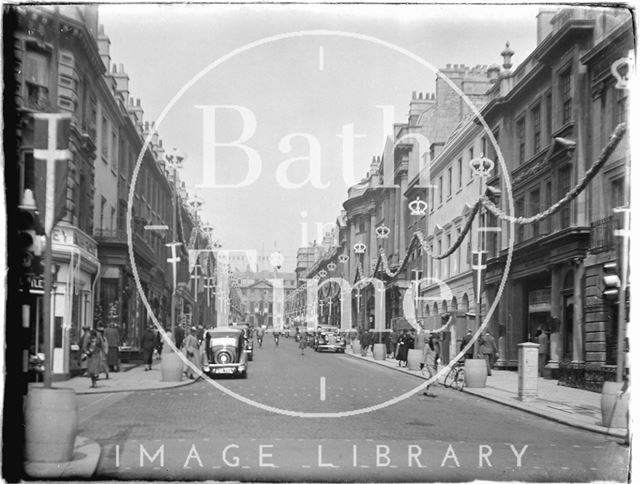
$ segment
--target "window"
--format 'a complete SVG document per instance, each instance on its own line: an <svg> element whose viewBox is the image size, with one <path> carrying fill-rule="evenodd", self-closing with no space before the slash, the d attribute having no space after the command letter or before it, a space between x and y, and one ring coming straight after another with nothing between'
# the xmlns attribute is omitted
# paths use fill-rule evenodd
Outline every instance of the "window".
<svg viewBox="0 0 640 484"><path fill-rule="evenodd" d="M463 178L462 159L463 158L459 158L458 161L458 187L460 187L462 186Z"/></svg>
<svg viewBox="0 0 640 484"><path fill-rule="evenodd" d="M533 155L537 154L540 150L541 146L541 115L540 104L537 104L531 111L532 126L533 136Z"/></svg>
<svg viewBox="0 0 640 484"><path fill-rule="evenodd" d="M491 142L489 143L488 150L488 157L494 162L494 166L492 176L499 176L499 170L500 164L499 160L498 151ZM499 130L498 128L492 133L498 146L499 140Z"/></svg>
<svg viewBox="0 0 640 484"><path fill-rule="evenodd" d="M445 279L449 277L451 273L451 257L447 257L445 260L445 273L443 279ZM451 235L447 233L446 239L447 243L446 244L446 250L449 250L451 246Z"/></svg>
<svg viewBox="0 0 640 484"><path fill-rule="evenodd" d="M37 52L29 49L25 54L24 65L25 95L27 107L36 110L46 110L49 106L49 55L43 52Z"/></svg>
<svg viewBox="0 0 640 484"><path fill-rule="evenodd" d="M474 148L472 147L470 147L468 151L469 157L469 161L470 161L474 159ZM470 180L474 179L473 178L473 171L470 167Z"/></svg>
<svg viewBox="0 0 640 484"><path fill-rule="evenodd" d="M558 171L558 199L562 199L569 190L571 185L571 165L566 165ZM562 229L570 226L571 222L571 203L570 203L563 206L559 213L560 217L560 228Z"/></svg>
<svg viewBox="0 0 640 484"><path fill-rule="evenodd" d="M109 153L109 131L108 122L105 116L102 116L101 123L101 154L105 163L108 159Z"/></svg>
<svg viewBox="0 0 640 484"><path fill-rule="evenodd" d="M547 143L551 143L553 130L552 123L552 97L551 93L547 93L545 99L546 122L547 138Z"/></svg>
<svg viewBox="0 0 640 484"><path fill-rule="evenodd" d="M532 190L530 194L529 212L528 216L530 217L536 215L540 210L540 188L535 188L537 189ZM536 237L540 234L539 227L539 222L537 222L532 224L532 232L533 230L532 236Z"/></svg>
<svg viewBox="0 0 640 484"><path fill-rule="evenodd" d="M618 177L611 180L610 187L610 205L609 209L611 210L615 208L625 206L624 185L624 177Z"/></svg>
<svg viewBox="0 0 640 484"><path fill-rule="evenodd" d="M429 256L429 277L434 277L434 258L431 256ZM434 248L432 243L429 247L429 250L430 254L433 254L433 250Z"/></svg>
<svg viewBox="0 0 640 484"><path fill-rule="evenodd" d="M458 274L461 270L461 253L462 251L460 246L456 251L456 262L454 271ZM461 229L459 226L457 229L457 237L456 241L461 235Z"/></svg>
<svg viewBox="0 0 640 484"><path fill-rule="evenodd" d="M118 145L118 137L117 133L114 129L111 134L111 161L112 169L117 172L117 167Z"/></svg>
<svg viewBox="0 0 640 484"><path fill-rule="evenodd" d="M443 200L443 177L441 176L440 175L438 183L439 199L439 203L442 204Z"/></svg>
<svg viewBox="0 0 640 484"><path fill-rule="evenodd" d="M613 118L614 120L614 125L612 129L618 124L621 123L626 122L627 118L627 89L615 89L615 101L614 110L615 110Z"/></svg>
<svg viewBox="0 0 640 484"><path fill-rule="evenodd" d="M488 155L487 148L487 141L485 137L482 137L481 140L481 156L486 156Z"/></svg>
<svg viewBox="0 0 640 484"><path fill-rule="evenodd" d="M525 159L525 118L523 117L516 122L516 132L518 147L518 163L520 164L524 163Z"/></svg>
<svg viewBox="0 0 640 484"><path fill-rule="evenodd" d="M104 214L107 201L105 197L101 196L100 212L99 229L102 230L104 229Z"/></svg>
<svg viewBox="0 0 640 484"><path fill-rule="evenodd" d="M546 184L545 197L545 209L549 208L552 204L552 182L548 180ZM552 233L552 216L548 217L547 218L545 223L546 227L547 233Z"/></svg>
<svg viewBox="0 0 640 484"><path fill-rule="evenodd" d="M447 195L449 198L452 194L452 175L453 177L452 171L452 167L449 167L448 170L448 178L447 183L448 181L447 190Z"/></svg>
<svg viewBox="0 0 640 484"><path fill-rule="evenodd" d="M442 260L437 260L436 273L436 278L439 279L441 278L441 272ZM442 241L440 238L437 243L438 243L438 250L437 254L440 255L442 254Z"/></svg>
<svg viewBox="0 0 640 484"><path fill-rule="evenodd" d="M559 83L561 106L561 115L562 123L564 124L572 120L572 98L571 85L572 81L571 70L569 69L560 75Z"/></svg>

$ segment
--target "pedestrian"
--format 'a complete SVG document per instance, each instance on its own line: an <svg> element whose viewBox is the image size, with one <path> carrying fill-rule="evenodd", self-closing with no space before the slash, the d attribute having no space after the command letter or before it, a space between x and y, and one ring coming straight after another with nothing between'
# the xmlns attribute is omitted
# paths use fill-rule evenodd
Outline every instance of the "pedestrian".
<svg viewBox="0 0 640 484"><path fill-rule="evenodd" d="M492 335L488 331L483 335L479 349L484 358L486 362L488 376L491 376L491 371L493 367L493 362L496 351L496 346L495 341Z"/></svg>
<svg viewBox="0 0 640 484"><path fill-rule="evenodd" d="M463 351L465 347L469 344L473 337L473 333L471 329L468 329L465 335L463 336L461 344L460 351ZM473 359L473 344L465 353L465 358L468 359Z"/></svg>
<svg viewBox="0 0 640 484"><path fill-rule="evenodd" d="M370 336L368 331L366 331L362 330L360 339L361 343L361 347L362 355L366 356L367 352L370 342Z"/></svg>
<svg viewBox="0 0 640 484"><path fill-rule="evenodd" d="M100 365L101 368L99 373L104 372L105 374L105 378L109 380L109 369L107 360L108 358L108 344L104 335L104 331L105 331L103 327L98 327L97 334L98 339L100 344L100 356L101 360Z"/></svg>
<svg viewBox="0 0 640 484"><path fill-rule="evenodd" d="M204 335L204 329L203 325L198 325L197 330L196 337L199 343L199 344L203 341Z"/></svg>
<svg viewBox="0 0 640 484"><path fill-rule="evenodd" d="M156 344L156 335L152 328L149 324L146 328L142 336L141 344L143 355L143 362L146 366L145 367L145 371L148 371L152 369L152 363L153 351Z"/></svg>
<svg viewBox="0 0 640 484"><path fill-rule="evenodd" d="M80 366L83 371L83 376L88 376L87 367L87 359L82 357L85 351L89 344L91 335L91 331L89 326L82 326L82 335L80 336L79 345L81 357L81 361Z"/></svg>
<svg viewBox="0 0 640 484"><path fill-rule="evenodd" d="M91 332L86 346L83 350L83 354L82 359L87 362L87 372L91 380L91 388L96 388L96 383L99 377L99 373L101 372L102 360L102 353L101 342L98 337L97 332Z"/></svg>
<svg viewBox="0 0 640 484"><path fill-rule="evenodd" d="M548 352L547 348L549 339L547 334L544 328L539 328L539 333L537 339L537 343L539 344L538 353L538 364L539 376L544 376L544 368L546 364L547 360L546 360Z"/></svg>
<svg viewBox="0 0 640 484"><path fill-rule="evenodd" d="M429 333L427 341L423 349L423 360L422 364L423 368L423 373L427 372L429 380L437 374L437 360L439 356L439 344L435 339L433 333ZM437 395L430 391L431 383L425 389L423 395L431 397L436 397Z"/></svg>
<svg viewBox="0 0 640 484"><path fill-rule="evenodd" d="M164 341L163 340L162 334L160 330L159 329L156 333L155 338L155 343L154 350L155 348L155 353L157 353L157 359L161 359L161 355L163 350Z"/></svg>
<svg viewBox="0 0 640 484"><path fill-rule="evenodd" d="M304 349L306 348L307 344L307 337L306 333L302 333L299 338L299 347L301 351L301 355L304 356Z"/></svg>
<svg viewBox="0 0 640 484"><path fill-rule="evenodd" d="M107 358L107 364L110 370L115 371L119 371L119 353L120 337L119 332L115 323L111 323L106 329L104 333L107 344L108 349Z"/></svg>
<svg viewBox="0 0 640 484"><path fill-rule="evenodd" d="M185 332L183 324L179 324L175 329L175 343L177 348L181 350L183 343L185 336Z"/></svg>
<svg viewBox="0 0 640 484"><path fill-rule="evenodd" d="M199 345L198 340L196 336L197 332L197 327L192 327L184 340L184 348L185 354L190 363L197 368L199 360L199 351L198 347ZM187 377L191 379L195 379L196 371L194 371L191 365L186 365L186 373Z"/></svg>
<svg viewBox="0 0 640 484"><path fill-rule="evenodd" d="M407 366L408 349L409 341L410 337L407 329L404 329L398 341L398 350L396 358L400 367Z"/></svg>

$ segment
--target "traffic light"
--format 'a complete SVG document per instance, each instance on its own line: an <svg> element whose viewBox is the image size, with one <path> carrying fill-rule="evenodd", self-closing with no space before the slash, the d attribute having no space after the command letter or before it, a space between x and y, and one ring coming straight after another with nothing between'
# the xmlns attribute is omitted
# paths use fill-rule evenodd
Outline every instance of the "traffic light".
<svg viewBox="0 0 640 484"><path fill-rule="evenodd" d="M42 238L38 234L42 232L39 222L38 212L33 201L33 196L30 190L25 190L23 202L19 207L17 224L18 232L18 248L19 268L23 277L28 276L38 275L42 273L41 255L42 249Z"/></svg>
<svg viewBox="0 0 640 484"><path fill-rule="evenodd" d="M602 295L603 299L612 302L617 302L621 283L616 262L610 262L603 265L603 270L604 274L603 278L604 288Z"/></svg>

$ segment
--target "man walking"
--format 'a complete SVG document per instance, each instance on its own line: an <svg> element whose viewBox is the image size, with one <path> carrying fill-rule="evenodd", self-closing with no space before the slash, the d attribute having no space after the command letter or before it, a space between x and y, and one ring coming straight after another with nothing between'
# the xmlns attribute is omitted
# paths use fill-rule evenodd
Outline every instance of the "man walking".
<svg viewBox="0 0 640 484"><path fill-rule="evenodd" d="M481 344L479 349L484 358L486 362L488 376L491 376L491 371L493 367L493 362L496 351L496 347L495 340L491 334L487 331L482 338Z"/></svg>
<svg viewBox="0 0 640 484"><path fill-rule="evenodd" d="M468 329L465 335L463 336L461 344L460 351L463 351L465 347L469 344L472 339L473 335L472 329ZM468 359L472 359L473 357L473 346L471 346L465 353L465 358Z"/></svg>
<svg viewBox="0 0 640 484"><path fill-rule="evenodd" d="M119 371L119 355L118 350L120 343L120 336L115 324L112 323L106 328L104 333L108 348L107 359L107 363L110 370L115 371Z"/></svg>
<svg viewBox="0 0 640 484"><path fill-rule="evenodd" d="M541 328L537 337L537 341L539 345L538 352L538 363L539 375L540 377L544 376L544 368L546 364L547 351L548 341L548 336L544 329L545 328Z"/></svg>

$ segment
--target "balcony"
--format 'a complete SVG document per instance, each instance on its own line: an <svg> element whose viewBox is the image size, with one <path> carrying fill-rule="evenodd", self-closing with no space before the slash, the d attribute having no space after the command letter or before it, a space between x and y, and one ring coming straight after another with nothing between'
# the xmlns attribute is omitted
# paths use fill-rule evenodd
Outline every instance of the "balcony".
<svg viewBox="0 0 640 484"><path fill-rule="evenodd" d="M94 229L94 239L100 244L105 244L126 245L128 240L127 230L123 229ZM156 264L156 255L152 249L140 234L136 232L134 232L132 237L134 246L134 253L143 258L150 264Z"/></svg>
<svg viewBox="0 0 640 484"><path fill-rule="evenodd" d="M615 249L616 245L616 239L613 232L621 227L621 218L617 215L612 215L610 216L591 223L590 238L590 245L589 249L591 253L596 253L609 251Z"/></svg>

